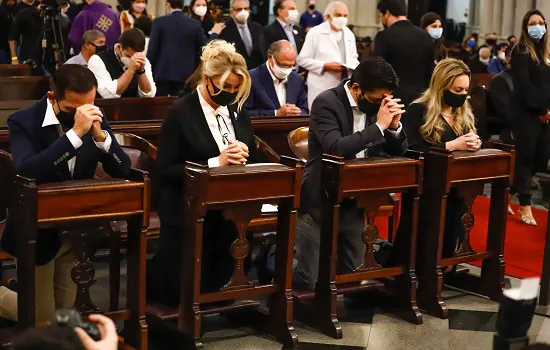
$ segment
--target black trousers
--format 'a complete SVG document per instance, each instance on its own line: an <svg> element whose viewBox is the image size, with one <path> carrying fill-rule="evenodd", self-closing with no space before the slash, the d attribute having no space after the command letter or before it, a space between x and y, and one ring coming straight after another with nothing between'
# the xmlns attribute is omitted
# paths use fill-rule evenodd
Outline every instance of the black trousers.
<svg viewBox="0 0 550 350"><path fill-rule="evenodd" d="M157 89L156 95L157 97L164 96L178 96L179 93L183 90L185 86L185 82L182 82L170 81L168 82L158 82L156 83Z"/></svg>
<svg viewBox="0 0 550 350"><path fill-rule="evenodd" d="M525 206L531 205L531 180L533 175L537 172L546 172L550 153L549 124L541 123L539 119L531 115L522 115L515 124L513 129L516 151L514 181L511 192L518 194L520 205Z"/></svg>
<svg viewBox="0 0 550 350"><path fill-rule="evenodd" d="M220 211L208 211L204 222L202 260L201 292L204 293L217 291L227 283L232 275L234 268L234 261L230 252L231 243L237 238L237 229L234 223L225 219ZM180 228L162 224L161 220L160 244L158 252L149 263L147 267L147 298L151 301L162 301L163 303L177 305L180 301L182 254L182 238L184 234L190 234Z"/></svg>

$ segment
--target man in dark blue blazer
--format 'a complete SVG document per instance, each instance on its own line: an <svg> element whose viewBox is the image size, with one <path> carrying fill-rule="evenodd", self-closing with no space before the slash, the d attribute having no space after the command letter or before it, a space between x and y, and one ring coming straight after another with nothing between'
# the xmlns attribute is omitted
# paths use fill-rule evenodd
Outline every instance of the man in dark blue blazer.
<svg viewBox="0 0 550 350"><path fill-rule="evenodd" d="M78 65L64 65L52 77L51 91L33 106L16 112L8 118L8 125L11 150L17 173L25 177L35 179L38 184L93 178L99 161L103 164L103 169L112 177L125 177L129 173L130 159L117 142L109 126L104 111L93 105L96 94L97 81L93 73L86 68ZM76 285L71 281L70 272L76 261L76 256L70 244L61 238L57 229L47 229L38 231L36 246L36 280L41 292L37 294L36 309L36 322L48 322L55 311L56 306L62 308L73 307L76 293ZM11 215L9 215L1 243L4 250L17 257L16 241L17 229ZM3 304L15 300L14 293L0 286L0 316L11 319L17 319L17 309Z"/></svg>
<svg viewBox="0 0 550 350"><path fill-rule="evenodd" d="M249 97L245 103L244 107L250 116L288 116L309 115L307 96L302 78L293 70L296 62L297 53L295 48L288 40L281 40L271 44L268 50L268 58L267 62L249 72L252 79L252 86Z"/></svg>
<svg viewBox="0 0 550 350"><path fill-rule="evenodd" d="M208 39L205 35L200 21L188 17L182 12L183 0L167 0L167 15L156 18L153 22L147 56L152 65L154 78L157 88L156 96L176 96L184 87L186 81L198 67L202 47L210 40L217 38L217 33L213 33Z"/></svg>

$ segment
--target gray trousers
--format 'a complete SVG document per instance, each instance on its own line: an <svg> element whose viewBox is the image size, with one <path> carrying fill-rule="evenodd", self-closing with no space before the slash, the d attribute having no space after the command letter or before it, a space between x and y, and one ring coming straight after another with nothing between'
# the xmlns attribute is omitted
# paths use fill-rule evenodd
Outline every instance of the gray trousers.
<svg viewBox="0 0 550 350"><path fill-rule="evenodd" d="M318 278L320 243L320 227L309 214L298 214L297 219L295 248L296 248L295 258L298 264L294 270L293 281L294 287L298 289L314 289ZM361 264L363 260L365 249L363 238L364 223L363 210L353 207L341 207L340 212L340 217L337 250L337 272L338 274L351 272Z"/></svg>

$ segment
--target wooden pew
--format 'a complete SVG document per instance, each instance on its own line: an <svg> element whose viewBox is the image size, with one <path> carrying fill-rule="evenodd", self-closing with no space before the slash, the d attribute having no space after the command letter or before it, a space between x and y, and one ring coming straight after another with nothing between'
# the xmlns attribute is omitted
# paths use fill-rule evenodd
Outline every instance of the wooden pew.
<svg viewBox="0 0 550 350"><path fill-rule="evenodd" d="M43 97L49 89L49 77L45 76L18 76L16 77L0 77L0 101L25 100L37 100Z"/></svg>
<svg viewBox="0 0 550 350"><path fill-rule="evenodd" d="M504 247L507 213L509 186L512 181L515 157L513 146L490 142L490 147L474 152L460 151L454 152L433 148L425 155L424 168L424 190L421 200L419 219L419 225L424 233L418 237L417 270L419 284L418 295L419 306L433 316L447 318L449 314L441 295L444 277L440 269L472 261L483 260L481 278L466 274L453 273L446 276L445 282L487 296L493 300L500 301L504 284ZM460 218L465 232L465 237L453 256L449 258L441 258L442 251L447 197L452 188L464 199L468 211ZM471 248L469 235L470 231L475 223L471 209L476 196L482 194L485 183L492 183L487 243L485 251L477 252Z"/></svg>
<svg viewBox="0 0 550 350"><path fill-rule="evenodd" d="M301 182L301 171L279 164L273 164L211 168L188 162L184 175L186 184L184 213L185 221L185 232L182 244L182 286L178 328L185 336L186 344L185 348L193 349L202 348L201 331L202 316L223 311L260 307L258 302L245 300L262 295L272 295L267 323L266 332L280 341L287 348L296 348L299 340L292 324L292 299L291 295L293 251L295 232L296 209L299 204L299 192L295 184ZM201 282L202 245L212 243L203 241L203 224L207 211L212 209L223 210L225 218L232 220L238 229L238 237L229 248L235 262L233 275L220 291L203 294L200 290ZM252 219L260 217L262 203L278 203L277 233L276 238L277 249L275 265L275 274L273 283L258 285L249 281L244 270L244 261L251 251L246 235L247 227ZM162 306L150 305L147 310L152 319L163 320ZM208 305L209 303L226 300L238 300L231 306ZM258 314L250 315L256 320L263 319Z"/></svg>
<svg viewBox="0 0 550 350"><path fill-rule="evenodd" d="M422 157L415 153L417 159L398 157L375 157L345 161L342 157L325 155L323 159L322 181L323 186L321 236L319 262L319 273L315 291L294 291L297 311L295 316L326 334L338 339L343 338L342 329L337 318L337 295L366 290L380 288L381 284L372 279L394 277L400 316L416 324L422 324L422 317L416 304L416 289L415 264L417 232L416 219L412 220L410 227L400 232L402 241L407 243L399 246L396 254L399 258L394 267L382 268L374 258L374 243L378 236L378 229L374 223L374 219L381 206L385 204L390 193L402 192L402 213L407 213L411 218L416 218L418 205L418 196L422 191ZM336 268L340 203L344 200L354 196L358 207L363 209L365 214L365 226L363 234L363 240L366 246L363 262L355 271L343 274L336 274ZM370 283L359 283L370 279Z"/></svg>
<svg viewBox="0 0 550 350"><path fill-rule="evenodd" d="M13 64L0 64L0 77L26 76L30 76L31 74L31 68L29 65L23 64L11 65Z"/></svg>
<svg viewBox="0 0 550 350"><path fill-rule="evenodd" d="M472 74L470 84L470 90L475 87L480 86L484 86L488 87L491 80L494 76L494 74Z"/></svg>
<svg viewBox="0 0 550 350"><path fill-rule="evenodd" d="M19 253L17 276L19 285L18 298L18 328L23 329L35 326L35 289L41 286L35 286L35 254L37 229L55 226L68 231L68 237L76 251L79 263L74 266L71 275L78 288L74 306L85 315L100 312L90 298L89 288L94 282L94 268L89 258L93 255L93 238L97 238L97 226L112 220L126 220L128 224L128 278L127 309L105 314L116 320L126 320L125 328L128 332L126 338L130 345L138 349L147 349L147 326L145 320L145 301L146 227L148 227L150 187L147 174L132 169L131 181L120 179L98 180L82 180L36 185L34 180L17 177L16 186L18 196L12 216L18 228L17 245Z"/></svg>

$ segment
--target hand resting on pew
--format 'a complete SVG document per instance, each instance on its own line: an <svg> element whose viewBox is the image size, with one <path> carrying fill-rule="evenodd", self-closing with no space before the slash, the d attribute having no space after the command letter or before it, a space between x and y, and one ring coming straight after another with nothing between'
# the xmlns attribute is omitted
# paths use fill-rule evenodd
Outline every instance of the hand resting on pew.
<svg viewBox="0 0 550 350"><path fill-rule="evenodd" d="M466 151L476 151L480 149L482 142L478 135L473 132L457 137L456 139L448 142L446 142L446 149L453 151L459 150Z"/></svg>
<svg viewBox="0 0 550 350"><path fill-rule="evenodd" d="M219 166L236 165L242 165L246 164L247 159L249 155L249 151L248 147L244 142L228 140L228 147L224 148L218 157L219 161Z"/></svg>

